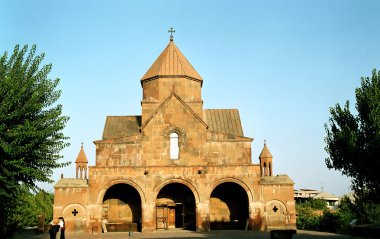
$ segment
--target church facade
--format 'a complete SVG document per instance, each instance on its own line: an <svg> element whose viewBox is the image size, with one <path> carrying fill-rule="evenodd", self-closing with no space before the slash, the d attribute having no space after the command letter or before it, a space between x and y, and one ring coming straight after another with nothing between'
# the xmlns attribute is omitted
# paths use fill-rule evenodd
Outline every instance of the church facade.
<svg viewBox="0 0 380 239"><path fill-rule="evenodd" d="M252 163L251 152L252 138L244 136L238 109L203 109L202 93L203 79L197 72L177 47L171 38L169 43L140 81L144 94L141 102L142 114L135 116L107 116L104 128L102 139L94 141L96 148L96 164L88 167L88 162L82 145L76 161L76 178L62 178L55 184L54 207L54 220L61 216L65 219L67 231L79 232L128 231L150 231L179 228L198 231L238 229L263 230L274 228L295 228L296 217L294 195L294 182L286 175L273 175L273 158L265 143L257 163Z"/></svg>

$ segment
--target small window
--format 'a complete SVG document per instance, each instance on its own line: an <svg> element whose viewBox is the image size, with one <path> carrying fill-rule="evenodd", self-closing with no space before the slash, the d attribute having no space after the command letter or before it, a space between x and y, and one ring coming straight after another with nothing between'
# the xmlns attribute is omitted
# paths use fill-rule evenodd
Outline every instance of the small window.
<svg viewBox="0 0 380 239"><path fill-rule="evenodd" d="M177 133L173 132L170 135L170 159L177 160L179 159L179 137Z"/></svg>
<svg viewBox="0 0 380 239"><path fill-rule="evenodd" d="M271 164L269 161L268 166L268 175L271 176L272 176L272 173Z"/></svg>
<svg viewBox="0 0 380 239"><path fill-rule="evenodd" d="M263 172L263 176L267 176L267 167L265 162L264 161Z"/></svg>

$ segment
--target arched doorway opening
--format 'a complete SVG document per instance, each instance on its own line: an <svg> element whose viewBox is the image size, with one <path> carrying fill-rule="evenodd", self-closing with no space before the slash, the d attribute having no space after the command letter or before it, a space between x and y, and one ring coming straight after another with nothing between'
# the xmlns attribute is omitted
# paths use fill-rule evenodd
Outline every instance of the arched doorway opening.
<svg viewBox="0 0 380 239"><path fill-rule="evenodd" d="M186 186L180 183L172 183L167 185L161 189L157 196L156 203L156 229L172 229L179 228L189 230L195 230L196 220L195 203L195 199L192 191Z"/></svg>
<svg viewBox="0 0 380 239"><path fill-rule="evenodd" d="M141 198L137 190L133 187L127 184L120 183L112 186L107 190L104 196L102 204L102 210L103 220L105 220L105 223L103 223L103 231L107 230L108 232L119 231L141 231L142 212L141 205Z"/></svg>
<svg viewBox="0 0 380 239"><path fill-rule="evenodd" d="M249 218L249 208L247 192L239 185L235 183L227 182L219 185L212 191L210 199L210 230L244 230L246 226L247 221Z"/></svg>

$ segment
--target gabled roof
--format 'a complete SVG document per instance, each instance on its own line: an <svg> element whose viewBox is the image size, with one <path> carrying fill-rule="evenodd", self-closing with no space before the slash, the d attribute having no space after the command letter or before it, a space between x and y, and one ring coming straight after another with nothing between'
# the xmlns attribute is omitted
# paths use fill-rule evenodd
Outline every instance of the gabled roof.
<svg viewBox="0 0 380 239"><path fill-rule="evenodd" d="M273 157L270 152L265 142L264 145L264 146L259 157L260 158L273 158Z"/></svg>
<svg viewBox="0 0 380 239"><path fill-rule="evenodd" d="M111 139L115 138L119 138L127 136L135 135L140 133L141 121L141 116L107 116L106 122L104 127L103 136L103 140Z"/></svg>
<svg viewBox="0 0 380 239"><path fill-rule="evenodd" d="M144 129L148 123L152 120L155 115L162 110L162 109L169 101L172 97L174 97L192 114L193 114L196 119L207 129L208 127L208 125L204 122L202 118L197 115L192 108L183 101L180 96L179 96L173 91L163 102L145 121L142 125L140 129Z"/></svg>
<svg viewBox="0 0 380 239"><path fill-rule="evenodd" d="M205 109L204 112L203 118L209 127L209 130L212 131L225 133L237 136L243 136L243 132L239 114L239 111L236 109Z"/></svg>
<svg viewBox="0 0 380 239"><path fill-rule="evenodd" d="M142 78L141 81L147 80L153 78L163 76L163 77L167 76L172 77L187 77L195 80L202 81L202 78L193 67L186 58L176 46L172 40L171 40L167 46L152 65Z"/></svg>
<svg viewBox="0 0 380 239"><path fill-rule="evenodd" d="M88 163L88 161L82 145L79 153L75 162L76 163Z"/></svg>

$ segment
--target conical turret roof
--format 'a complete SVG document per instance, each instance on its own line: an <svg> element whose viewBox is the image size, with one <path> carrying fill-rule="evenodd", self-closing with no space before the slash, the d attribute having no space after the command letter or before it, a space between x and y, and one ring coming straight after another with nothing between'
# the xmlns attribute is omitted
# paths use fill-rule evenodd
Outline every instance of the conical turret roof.
<svg viewBox="0 0 380 239"><path fill-rule="evenodd" d="M79 153L75 162L76 163L88 163L88 161L82 145L81 148L81 149Z"/></svg>
<svg viewBox="0 0 380 239"><path fill-rule="evenodd" d="M260 159L263 158L273 158L273 157L270 152L265 142L264 145L264 146L259 157Z"/></svg>
<svg viewBox="0 0 380 239"><path fill-rule="evenodd" d="M152 65L142 78L141 81L157 77L164 77L168 76L173 77L173 76L178 77L187 77L199 81L203 81L202 77L201 77L186 58L173 42L172 38L167 46Z"/></svg>

